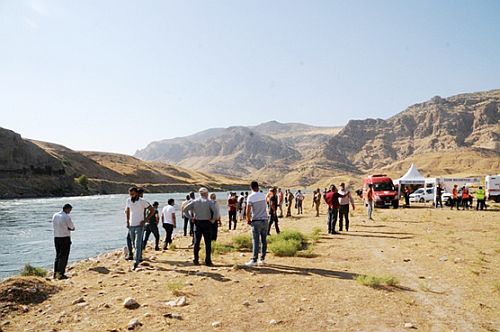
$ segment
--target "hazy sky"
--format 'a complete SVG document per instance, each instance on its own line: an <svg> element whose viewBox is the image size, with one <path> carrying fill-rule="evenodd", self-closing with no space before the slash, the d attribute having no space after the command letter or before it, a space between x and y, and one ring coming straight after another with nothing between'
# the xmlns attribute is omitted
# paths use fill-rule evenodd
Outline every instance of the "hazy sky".
<svg viewBox="0 0 500 332"><path fill-rule="evenodd" d="M0 126L14 130L26 137L59 143L74 149L132 153L155 140L187 135L207 128L237 125L252 125L272 120L330 126L345 125L349 119L373 117L388 118L412 104L426 100L436 95L447 96L459 93L500 88L500 1L305 1L208 1L122 1L88 0L84 1L0 0Z"/></svg>

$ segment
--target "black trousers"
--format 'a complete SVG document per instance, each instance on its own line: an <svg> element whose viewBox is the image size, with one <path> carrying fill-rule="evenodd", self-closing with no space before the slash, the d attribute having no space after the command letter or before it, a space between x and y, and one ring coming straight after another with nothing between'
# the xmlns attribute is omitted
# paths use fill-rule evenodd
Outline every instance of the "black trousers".
<svg viewBox="0 0 500 332"><path fill-rule="evenodd" d="M203 236L205 244L205 250L206 254L205 257L205 261L208 265L212 263L211 258L211 251L212 231L212 227L213 227L211 222L207 220L198 220L194 226L194 261L199 262L199 252L201 245L201 240Z"/></svg>
<svg viewBox="0 0 500 332"><path fill-rule="evenodd" d="M279 220L276 213L270 213L269 220L268 231L268 235L270 235L271 228L273 223L275 224L276 233L279 234L280 232L279 226L278 222Z"/></svg>
<svg viewBox="0 0 500 332"><path fill-rule="evenodd" d="M481 210L486 209L485 202L485 200L483 199L479 200L479 198L477 201L476 210Z"/></svg>
<svg viewBox="0 0 500 332"><path fill-rule="evenodd" d="M163 224L163 228L164 228L166 232L166 235L164 247L165 250L168 246L168 245L172 243L172 236L173 230L174 228L172 224L164 223Z"/></svg>
<svg viewBox="0 0 500 332"><path fill-rule="evenodd" d="M193 224L191 223L189 218L184 217L184 236L187 236L187 232L188 226L189 224L189 235L192 236L193 236Z"/></svg>
<svg viewBox="0 0 500 332"><path fill-rule="evenodd" d="M348 204L346 205L340 205L339 210L339 230L342 231L343 229L343 221L345 218L345 228L347 232L349 229L349 206Z"/></svg>
<svg viewBox="0 0 500 332"><path fill-rule="evenodd" d="M54 240L55 245L56 255L54 266L54 276L57 277L64 276L69 256L71 244L71 237L55 237Z"/></svg>
<svg viewBox="0 0 500 332"><path fill-rule="evenodd" d="M443 206L442 200L441 196L437 195L436 198L435 207L437 208L440 204L441 209Z"/></svg>
<svg viewBox="0 0 500 332"><path fill-rule="evenodd" d="M231 230L231 227L233 221L234 223L234 230L236 229L237 219L237 211L228 211L229 217L229 230Z"/></svg>
<svg viewBox="0 0 500 332"><path fill-rule="evenodd" d="M145 227L145 237L143 243L143 250L146 246L150 235L152 232L155 238L155 249L158 249L160 237L158 226L156 223L147 223Z"/></svg>
<svg viewBox="0 0 500 332"><path fill-rule="evenodd" d="M409 195L405 195L404 197L405 201L405 206L409 207L410 205L410 197Z"/></svg>
<svg viewBox="0 0 500 332"><path fill-rule="evenodd" d="M328 232L329 234L333 234L335 232L336 222L337 224L338 209L329 207L328 212L328 221L327 219L328 225Z"/></svg>
<svg viewBox="0 0 500 332"><path fill-rule="evenodd" d="M216 241L217 240L218 230L218 223L217 221L213 223L212 224L212 241Z"/></svg>

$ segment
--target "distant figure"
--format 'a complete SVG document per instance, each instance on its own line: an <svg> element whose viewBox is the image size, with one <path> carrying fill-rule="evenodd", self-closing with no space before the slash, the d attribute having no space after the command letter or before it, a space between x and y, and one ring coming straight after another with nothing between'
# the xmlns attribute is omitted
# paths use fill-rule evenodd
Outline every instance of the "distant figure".
<svg viewBox="0 0 500 332"><path fill-rule="evenodd" d="M145 200L139 196L139 191L135 186L129 189L130 196L127 200L125 210L127 227L129 230L131 244L135 244L135 262L133 267L134 271L142 260L142 249L143 235L145 220L149 220L154 213L153 207ZM147 213L144 211L147 210Z"/></svg>
<svg viewBox="0 0 500 332"><path fill-rule="evenodd" d="M176 228L176 223L175 206L174 208L175 200L173 199L168 199L167 204L163 209L161 215L162 225L166 232L166 236L164 244L163 250L167 250L169 245L172 243L172 236L174 228Z"/></svg>
<svg viewBox="0 0 500 332"><path fill-rule="evenodd" d="M287 212L286 217L290 217L292 216L291 211L293 202L295 198L291 190L288 190L287 201Z"/></svg>
<svg viewBox="0 0 500 332"><path fill-rule="evenodd" d="M345 183L341 183L339 192L338 192L341 197L339 199L339 225L340 231L343 231L343 220L345 220L345 227L346 231L349 231L349 204L353 205L352 206L353 212L355 209L354 200L350 192L346 190L345 185Z"/></svg>
<svg viewBox="0 0 500 332"><path fill-rule="evenodd" d="M410 206L410 197L411 191L409 187L410 186L405 186L404 192L405 206L407 208L411 207ZM398 199L399 201L399 198Z"/></svg>
<svg viewBox="0 0 500 332"><path fill-rule="evenodd" d="M319 217L319 211L322 197L320 189L319 188L313 192L313 198L312 207L315 208L316 213L316 217Z"/></svg>
<svg viewBox="0 0 500 332"><path fill-rule="evenodd" d="M154 210L154 214L151 217L146 224L145 229L145 237L143 241L143 250L145 250L150 235L152 232L155 238L155 250L158 251L159 249L159 244L160 236L158 228L159 218L159 213L158 209L159 203L154 201L153 206Z"/></svg>
<svg viewBox="0 0 500 332"><path fill-rule="evenodd" d="M230 195L227 201L228 212L229 218L229 230L231 230L232 228L232 223L234 223L234 227L233 229L236 230L237 220L237 204L238 202L235 193L230 193Z"/></svg>
<svg viewBox="0 0 500 332"><path fill-rule="evenodd" d="M279 213L278 218L283 218L283 211L284 195L281 188L278 188L278 194L277 192L278 200L278 207Z"/></svg>
<svg viewBox="0 0 500 332"><path fill-rule="evenodd" d="M183 214L184 226L183 228L184 232L184 236L187 236L187 232L188 226L189 224L189 234L192 238L193 234L193 225L190 221L191 217L189 215ZM187 204L191 199L190 195L186 195L186 197L185 201L182 202L181 206L181 210L182 212Z"/></svg>
<svg viewBox="0 0 500 332"><path fill-rule="evenodd" d="M440 206L442 209L443 207L442 200L442 196L443 190L439 183L436 188L436 195L435 208L438 208Z"/></svg>
<svg viewBox="0 0 500 332"><path fill-rule="evenodd" d="M338 215L340 205L339 198L344 197L344 195L339 194L335 185L331 185L330 190L325 194L324 199L328 207L328 220L327 218L328 232L330 234L339 234L335 231Z"/></svg>
<svg viewBox="0 0 500 332"><path fill-rule="evenodd" d="M238 198L238 203L237 205L238 207L239 221L243 221L244 215L244 211L245 199L244 192L241 192L239 197Z"/></svg>
<svg viewBox="0 0 500 332"><path fill-rule="evenodd" d="M72 206L69 204L65 204L60 212L54 214L52 220L54 235L54 241L56 254L54 266L54 272L53 279L68 279L65 272L70 252L71 242L71 231L75 231L75 227L69 215L72 210Z"/></svg>
<svg viewBox="0 0 500 332"><path fill-rule="evenodd" d="M452 190L452 200L450 206L451 204L451 210L453 210L453 207L456 205L457 210L459 210L460 203L458 193L458 186L455 184Z"/></svg>
<svg viewBox="0 0 500 332"><path fill-rule="evenodd" d="M214 216L212 222L212 241L217 241L218 231L218 227L221 226L221 217L219 203L218 205L216 194L211 192L210 196L210 200L214 202L215 210Z"/></svg>
<svg viewBox="0 0 500 332"><path fill-rule="evenodd" d="M268 230L267 234L270 235L271 228L273 223L275 224L276 233L279 234L280 232L278 221L279 221L277 213L278 205L278 198L276 189L275 187L271 189L271 195L269 198L268 206L269 208L269 221Z"/></svg>
<svg viewBox="0 0 500 332"><path fill-rule="evenodd" d="M253 255L251 260L245 264L247 266L264 265L267 249L268 216L266 210L266 195L259 191L259 185L257 181L252 181L251 184L252 193L248 197L246 216L246 221L252 227L253 249ZM260 260L258 260L260 248L261 250L261 255Z"/></svg>
<svg viewBox="0 0 500 332"><path fill-rule="evenodd" d="M374 205L374 197L373 184L369 184L368 187L368 189L366 193L366 197L365 199L367 208L368 218L369 220L373 220L372 216Z"/></svg>
<svg viewBox="0 0 500 332"><path fill-rule="evenodd" d="M462 194L461 198L462 202L462 209L465 210L465 209L468 210L469 208L469 190L464 185L462 188Z"/></svg>
<svg viewBox="0 0 500 332"><path fill-rule="evenodd" d="M477 201L476 210L481 210L486 209L485 200L485 191L482 186L479 186L478 190L476 192L476 199Z"/></svg>
<svg viewBox="0 0 500 332"><path fill-rule="evenodd" d="M295 196L297 212L298 215L303 214L303 202L305 197L301 191L302 190L298 190L298 191Z"/></svg>
<svg viewBox="0 0 500 332"><path fill-rule="evenodd" d="M189 202L186 206L183 212L188 211L193 216L194 226L194 255L193 264L199 265L199 252L201 245L202 236L205 244L205 264L208 266L213 266L211 258L212 225L212 221L216 212L214 202L208 199L208 190L203 187L199 189L200 197Z"/></svg>

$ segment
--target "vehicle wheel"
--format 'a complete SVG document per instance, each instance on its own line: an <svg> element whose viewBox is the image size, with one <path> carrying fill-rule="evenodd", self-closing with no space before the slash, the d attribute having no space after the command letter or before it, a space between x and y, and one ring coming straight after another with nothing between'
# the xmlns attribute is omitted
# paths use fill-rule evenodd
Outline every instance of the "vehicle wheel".
<svg viewBox="0 0 500 332"><path fill-rule="evenodd" d="M392 205L394 209L397 209L399 206L399 201L398 200L394 200Z"/></svg>
<svg viewBox="0 0 500 332"><path fill-rule="evenodd" d="M419 199L420 204L421 203L424 203L425 201L425 199L423 197Z"/></svg>
<svg viewBox="0 0 500 332"><path fill-rule="evenodd" d="M451 198L448 198L445 203L445 206L451 206Z"/></svg>
<svg viewBox="0 0 500 332"><path fill-rule="evenodd" d="M496 203L500 203L500 195L497 195L494 199L494 200Z"/></svg>

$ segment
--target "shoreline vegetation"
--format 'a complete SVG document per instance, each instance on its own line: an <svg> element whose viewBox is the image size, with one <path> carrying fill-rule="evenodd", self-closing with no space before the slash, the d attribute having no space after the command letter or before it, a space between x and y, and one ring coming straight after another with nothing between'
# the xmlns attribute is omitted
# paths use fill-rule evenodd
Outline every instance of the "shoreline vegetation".
<svg viewBox="0 0 500 332"><path fill-rule="evenodd" d="M492 331L499 326L500 266L500 225L497 220L499 205L493 203L490 211L451 211L445 208L376 209L373 222L367 222L363 205L356 201L357 209L351 213L351 226L349 232L333 235L326 234L325 207L321 207L321 217L316 218L306 204L305 215L279 219L283 234L271 236L267 265L249 269L243 265L250 256L250 227L240 222L236 231L228 231L225 221L213 250L214 267L193 266L189 237L178 236L169 250L156 252L149 245L144 255L145 260L136 271L131 271L131 263L125 260L121 248L70 265L68 280L58 281L41 277L12 277L0 283L0 331L51 331L124 331L130 329L141 331L166 329L240 331L265 330L309 330L314 331L337 330L459 330Z"/></svg>

